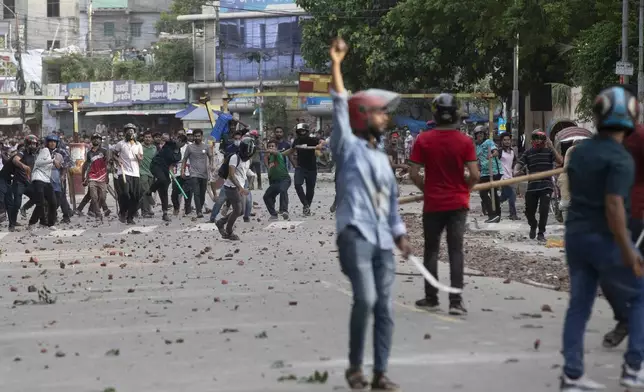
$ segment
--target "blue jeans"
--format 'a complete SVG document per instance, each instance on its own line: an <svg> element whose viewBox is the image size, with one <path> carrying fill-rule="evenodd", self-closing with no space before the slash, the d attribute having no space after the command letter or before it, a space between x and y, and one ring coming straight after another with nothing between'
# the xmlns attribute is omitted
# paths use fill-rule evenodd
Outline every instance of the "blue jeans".
<svg viewBox="0 0 644 392"><path fill-rule="evenodd" d="M269 181L269 186L264 194L263 199L268 211L271 216L276 216L277 212L275 209L275 202L278 195L279 195L279 212L282 213L288 212L288 190L291 185L290 175L289 177L276 181Z"/></svg>
<svg viewBox="0 0 644 392"><path fill-rule="evenodd" d="M374 372L386 372L390 353L393 331L392 287L395 279L395 264L392 249L381 249L367 241L355 227L348 227L338 234L337 242L342 272L350 279L353 292L353 302L350 319L349 361L352 368L359 368L363 362L364 347L369 319L373 312L374 318L374 368Z"/></svg>
<svg viewBox="0 0 644 392"><path fill-rule="evenodd" d="M223 184L219 191L218 197L216 201L213 206L210 217L210 221L214 222L221 209L226 201L226 196ZM245 204L244 217L249 218L252 211L253 202L252 201L252 194L250 193L246 197ZM248 189L248 183L243 184L245 189Z"/></svg>
<svg viewBox="0 0 644 392"><path fill-rule="evenodd" d="M501 193L500 202L502 203L508 201L510 213L510 216L517 216L516 203L516 194L514 188L511 186L505 186L501 188Z"/></svg>
<svg viewBox="0 0 644 392"><path fill-rule="evenodd" d="M617 303L628 304L629 334L628 348L624 356L625 363L633 369L639 370L644 352L644 285L642 279L636 277L631 270L623 264L620 250L611 236L599 234L587 234L565 234L565 246L570 278L570 300L564 323L563 340L564 372L568 377L575 378L581 377L584 372L583 356L584 352L583 343L586 325L592 311L593 304L596 297L597 285L601 281L603 287L608 287Z"/></svg>

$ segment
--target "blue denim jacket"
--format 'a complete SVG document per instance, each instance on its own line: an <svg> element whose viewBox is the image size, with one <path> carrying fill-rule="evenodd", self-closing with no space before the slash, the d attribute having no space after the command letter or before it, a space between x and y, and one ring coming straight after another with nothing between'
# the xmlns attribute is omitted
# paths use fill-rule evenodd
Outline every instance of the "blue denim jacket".
<svg viewBox="0 0 644 392"><path fill-rule="evenodd" d="M336 187L337 198L336 223L338 235L349 226L357 228L367 241L382 249L394 249L394 239L406 233L406 229L398 211L397 190L397 183L392 171L387 155L378 149L371 148L366 141L354 135L350 125L348 111L348 96L346 92L341 94L331 91L333 102L333 130L330 142L330 147L337 164L336 174L337 178Z"/></svg>

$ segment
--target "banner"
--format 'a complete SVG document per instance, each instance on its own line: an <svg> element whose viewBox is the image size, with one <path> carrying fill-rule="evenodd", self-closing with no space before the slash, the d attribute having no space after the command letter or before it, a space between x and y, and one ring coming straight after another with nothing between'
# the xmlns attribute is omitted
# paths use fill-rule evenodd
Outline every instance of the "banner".
<svg viewBox="0 0 644 392"><path fill-rule="evenodd" d="M186 83L156 82L139 83L132 81L100 81L98 82L80 82L64 84L50 84L42 86L44 91L53 96L68 96L76 95L83 96L85 100L81 103L80 108L117 107L131 106L137 104L154 104L187 103L187 94ZM63 102L48 102L48 108L56 110L67 109L72 106Z"/></svg>
<svg viewBox="0 0 644 392"><path fill-rule="evenodd" d="M331 80L331 74L321 74L307 73L299 72L299 87L298 91L301 93L320 93L324 94L329 93L329 91Z"/></svg>

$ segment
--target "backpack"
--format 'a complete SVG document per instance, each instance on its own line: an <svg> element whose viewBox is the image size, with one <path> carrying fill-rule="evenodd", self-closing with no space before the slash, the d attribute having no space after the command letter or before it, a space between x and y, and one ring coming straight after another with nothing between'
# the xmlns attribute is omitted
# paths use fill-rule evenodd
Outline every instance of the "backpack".
<svg viewBox="0 0 644 392"><path fill-rule="evenodd" d="M228 178L229 170L229 164L230 158L234 155L236 155L236 153L232 153L225 156L223 161L221 165L218 170L217 174L219 178L226 179Z"/></svg>

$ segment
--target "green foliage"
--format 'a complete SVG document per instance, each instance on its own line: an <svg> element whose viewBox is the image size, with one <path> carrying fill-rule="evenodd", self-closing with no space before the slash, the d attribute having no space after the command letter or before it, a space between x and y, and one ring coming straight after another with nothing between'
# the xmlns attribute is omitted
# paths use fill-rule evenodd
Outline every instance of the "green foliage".
<svg viewBox="0 0 644 392"><path fill-rule="evenodd" d="M266 97L262 108L263 112L263 118L265 123L271 127L277 124L282 124L287 117L287 106L285 98L281 97Z"/></svg>
<svg viewBox="0 0 644 392"><path fill-rule="evenodd" d="M191 46L182 41L163 41L157 45L153 51L154 59L154 64L148 65L142 60L114 61L108 57L86 57L75 54L45 60L51 66L60 69L56 79L61 83L101 81L108 80L133 80L141 82L152 81L185 81L191 78L194 64Z"/></svg>
<svg viewBox="0 0 644 392"><path fill-rule="evenodd" d="M157 35L163 32L177 34L182 34L191 33L192 29L191 22L183 21L177 21L176 17L180 15L195 14L201 14L202 6L212 4L214 2L210 0L174 0L172 3L168 12L162 12L159 20L156 24Z"/></svg>

